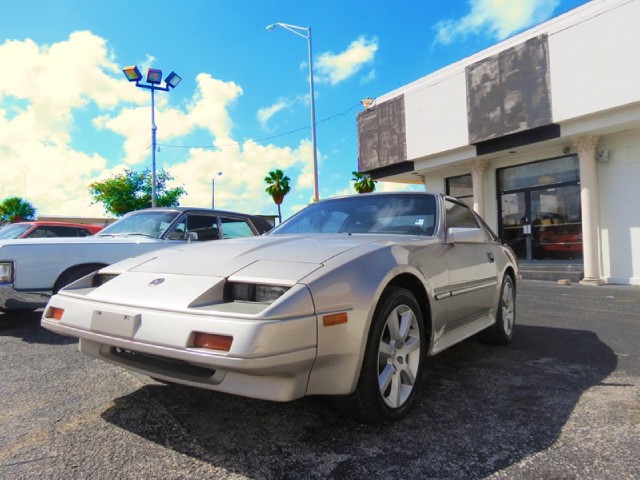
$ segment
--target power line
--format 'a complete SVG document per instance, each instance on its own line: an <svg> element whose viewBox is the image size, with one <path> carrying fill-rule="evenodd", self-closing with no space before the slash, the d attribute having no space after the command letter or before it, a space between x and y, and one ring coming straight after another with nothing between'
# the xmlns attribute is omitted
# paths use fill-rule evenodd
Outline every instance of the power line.
<svg viewBox="0 0 640 480"><path fill-rule="evenodd" d="M232 144L215 145L182 145L162 144L158 144L158 147L177 148L192 149L190 148L213 149L219 149L236 146L236 142ZM254 143L256 144L266 142L278 138L290 135L305 130L310 130L309 126L302 127L275 135L255 140L249 140L243 143ZM316 125L329 121L341 116L345 116L355 108L359 107L361 105L358 103L344 111L333 115L316 122Z"/></svg>

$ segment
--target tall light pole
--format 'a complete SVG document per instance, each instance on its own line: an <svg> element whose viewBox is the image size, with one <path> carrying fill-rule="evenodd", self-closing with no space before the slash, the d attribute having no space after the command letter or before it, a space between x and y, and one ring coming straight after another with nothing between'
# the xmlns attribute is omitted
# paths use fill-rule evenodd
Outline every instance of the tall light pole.
<svg viewBox="0 0 640 480"><path fill-rule="evenodd" d="M212 195L211 208L214 209L215 207L215 181L217 176L222 176L222 172L218 172L216 175L216 176L212 177Z"/></svg>
<svg viewBox="0 0 640 480"><path fill-rule="evenodd" d="M304 27L281 23L275 23L266 27L266 31L272 31L277 27L281 27L307 40L308 46L309 79L310 91L311 119L311 130L313 154L314 193L314 201L319 201L318 184L318 173L317 156L316 133L315 110L314 82L313 77L312 46L311 27Z"/></svg>
<svg viewBox="0 0 640 480"><path fill-rule="evenodd" d="M151 91L151 126L152 148L152 207L157 207L156 180L156 154L157 144L156 137L157 127L155 123L155 90L168 91L172 88L175 88L180 82L183 79L173 71L166 77L164 87L160 86L162 79L162 70L149 68L147 73L146 84L140 82L142 76L136 65L125 67L122 71L130 82L135 82L136 87L147 89Z"/></svg>

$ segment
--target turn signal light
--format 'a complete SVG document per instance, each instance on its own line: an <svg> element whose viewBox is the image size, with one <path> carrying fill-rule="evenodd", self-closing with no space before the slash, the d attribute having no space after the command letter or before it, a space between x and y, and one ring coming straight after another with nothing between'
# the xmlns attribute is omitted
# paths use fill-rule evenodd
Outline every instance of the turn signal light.
<svg viewBox="0 0 640 480"><path fill-rule="evenodd" d="M330 326L346 323L348 322L348 316L346 312L341 313L328 315L323 316L323 324L325 327Z"/></svg>
<svg viewBox="0 0 640 480"><path fill-rule="evenodd" d="M59 321L61 320L64 312L64 309L56 307L51 307L49 311L49 313L48 317L52 318Z"/></svg>
<svg viewBox="0 0 640 480"><path fill-rule="evenodd" d="M195 332L194 342L194 346L198 348L203 348L228 352L232 346L233 337L226 335L212 334L200 332Z"/></svg>

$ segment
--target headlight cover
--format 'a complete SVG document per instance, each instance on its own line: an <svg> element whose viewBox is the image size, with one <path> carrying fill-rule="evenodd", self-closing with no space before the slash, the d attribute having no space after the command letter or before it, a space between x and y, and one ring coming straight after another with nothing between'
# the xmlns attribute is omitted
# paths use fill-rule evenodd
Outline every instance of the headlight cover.
<svg viewBox="0 0 640 480"><path fill-rule="evenodd" d="M0 283L10 283L13 278L13 262L0 262Z"/></svg>
<svg viewBox="0 0 640 480"><path fill-rule="evenodd" d="M261 284L255 284L235 282L228 282L225 287L225 301L235 301L271 304L289 290L289 287Z"/></svg>
<svg viewBox="0 0 640 480"><path fill-rule="evenodd" d="M103 285L114 278L118 276L120 274L100 273L98 272L93 276L92 281L92 287L95 288L99 287Z"/></svg>

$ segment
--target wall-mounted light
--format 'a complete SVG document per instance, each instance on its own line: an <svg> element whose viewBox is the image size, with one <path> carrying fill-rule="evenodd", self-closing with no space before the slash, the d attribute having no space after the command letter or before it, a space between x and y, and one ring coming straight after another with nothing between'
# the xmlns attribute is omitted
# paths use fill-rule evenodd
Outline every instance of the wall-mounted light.
<svg viewBox="0 0 640 480"><path fill-rule="evenodd" d="M372 109L375 103L375 99L373 99L370 97L366 97L366 98L360 101L360 102L364 107L367 110Z"/></svg>
<svg viewBox="0 0 640 480"><path fill-rule="evenodd" d="M609 162L610 159L609 154L609 150L604 150L600 152L598 152L597 156L597 160L600 162L605 163Z"/></svg>

